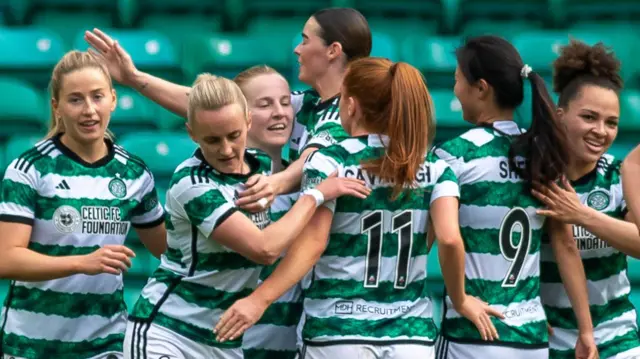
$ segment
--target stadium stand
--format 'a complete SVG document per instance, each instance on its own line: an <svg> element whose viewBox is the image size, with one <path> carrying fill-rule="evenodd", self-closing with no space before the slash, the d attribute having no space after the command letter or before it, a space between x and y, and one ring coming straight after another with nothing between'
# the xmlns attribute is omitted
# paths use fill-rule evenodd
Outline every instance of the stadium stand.
<svg viewBox="0 0 640 359"><path fill-rule="evenodd" d="M88 49L82 35L85 30L98 27L115 37L130 53L138 67L164 78L189 85L199 72L206 71L229 77L252 65L266 63L282 72L295 90L306 88L297 79L297 60L292 50L300 40L300 32L309 14L316 10L331 6L354 6L367 16L374 33L373 55L408 62L423 70L437 111L438 141L455 136L470 126L462 120L459 105L452 92L456 62L454 51L465 36L484 34L501 35L513 41L527 63L550 81L552 62L557 55L559 46L568 42L570 36L592 43L603 41L614 48L622 63L627 88L621 97L622 115L619 137L610 152L622 158L640 139L640 65L635 61L640 51L637 46L639 24L632 22L640 13L640 2L635 0L353 0L179 0L1 0L0 5L0 90L0 168L45 135L51 101L46 91L53 64L69 49ZM172 171L195 147L182 128L184 120L158 107L130 89L118 87L118 106L112 118L111 129L116 133L118 141L144 159L156 177L162 200ZM144 281L157 265L157 261L132 237L137 256L132 271L127 274L126 300L131 305ZM442 285L436 251L432 249L428 266L430 281ZM628 271L632 283L640 283L640 261L630 259ZM517 120L526 127L531 115L528 93ZM640 291L632 294L636 304L640 304ZM6 290L6 282L2 282L0 293Z"/></svg>

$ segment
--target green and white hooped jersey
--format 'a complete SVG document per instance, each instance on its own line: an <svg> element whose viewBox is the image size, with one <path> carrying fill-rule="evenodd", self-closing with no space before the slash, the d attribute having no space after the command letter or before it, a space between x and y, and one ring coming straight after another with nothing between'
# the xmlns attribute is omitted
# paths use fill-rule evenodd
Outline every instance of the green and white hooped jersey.
<svg viewBox="0 0 640 359"><path fill-rule="evenodd" d="M302 303L300 286L296 285L268 307L259 321L245 332L242 346L245 358L250 359L266 359L270 358L287 359L294 359L297 353L297 327L302 317ZM279 220L288 212L295 203L298 197L299 193L294 193L277 196L271 206L271 214L272 222ZM275 269L281 260L272 265L264 267L261 272L259 283L266 279Z"/></svg>
<svg viewBox="0 0 640 359"><path fill-rule="evenodd" d="M327 248L309 275L310 279L303 289L305 321L302 337L307 345L354 343L381 345L404 343L432 345L437 335L426 278L427 258L427 227L430 203L440 197L457 197L459 193L454 173L445 162L429 153L417 174L416 187L408 190L397 199L391 200L392 186L362 169L361 163L383 157L389 138L378 134L346 139L336 145L315 151L304 165L303 188L311 188L337 170L339 176L363 179L373 192L364 200L353 197L342 197L325 205L334 212Z"/></svg>
<svg viewBox="0 0 640 359"><path fill-rule="evenodd" d="M609 358L636 348L636 355L640 356L640 341L638 337L637 313L629 298L631 288L627 273L627 256L612 247L607 243L580 226L573 226L574 239L580 251L587 279L590 307L594 328L594 334L601 358ZM561 279L550 244L546 238L542 245L541 282L541 296L550 325L554 328L554 335L550 336L550 350L551 358L575 358L574 348L577 338L577 322ZM594 171L572 183L582 202L592 208L622 221L627 211L622 189L620 171L621 161L606 153L600 159Z"/></svg>
<svg viewBox="0 0 640 359"><path fill-rule="evenodd" d="M269 175L271 170L271 160L267 155L256 150L246 150L244 159L250 166L250 173L245 175L220 173L206 162L199 148L193 156L181 163L177 168L171 180L166 202L167 250L161 257L161 264L146 284L130 317L143 332L145 324L151 322L169 329L195 342L209 346L225 348L240 348L242 337L222 343L216 341L213 329L223 312L237 300L249 295L257 284L261 266L219 244L211 239L211 233L224 221L239 210L249 217L257 227L263 229L271 223L270 209L257 213L247 213L234 206L238 191L242 190L249 177L259 173ZM132 343L144 352L144 343Z"/></svg>
<svg viewBox="0 0 640 359"><path fill-rule="evenodd" d="M142 160L107 140L108 155L96 163L88 164L62 144L60 135L40 142L13 161L6 170L0 192L0 221L27 224L33 226L28 248L42 254L55 257L90 254L104 245L122 245L131 227L151 228L163 223L164 213L157 196L152 175ZM93 276L79 274L63 278L39 282L12 281L2 312L2 352L7 355L32 359L69 357L86 358L113 352L122 352L127 310L123 298L123 275L102 274Z"/></svg>
<svg viewBox="0 0 640 359"><path fill-rule="evenodd" d="M542 206L531 194L509 163L508 156L511 141L510 137L522 133L513 121L498 121L490 128L474 128L436 148L435 154L449 163L458 178L461 192L459 218L461 232L465 246L465 289L467 294L478 297L503 313L505 320L491 317L500 337L497 342L484 342L474 324L453 309L449 296L445 296L445 312L441 329L442 334L447 340L460 343L498 345L526 348L546 347L548 343L545 314L539 297L540 247L544 218L535 212Z"/></svg>
<svg viewBox="0 0 640 359"><path fill-rule="evenodd" d="M299 156L305 149L314 147L319 148L327 147L348 138L348 135L342 126L339 114L339 103L340 99L339 95L330 99L322 101L320 96L313 88L302 92L292 92L291 99L296 116L289 144L289 160L292 162L299 158Z"/></svg>

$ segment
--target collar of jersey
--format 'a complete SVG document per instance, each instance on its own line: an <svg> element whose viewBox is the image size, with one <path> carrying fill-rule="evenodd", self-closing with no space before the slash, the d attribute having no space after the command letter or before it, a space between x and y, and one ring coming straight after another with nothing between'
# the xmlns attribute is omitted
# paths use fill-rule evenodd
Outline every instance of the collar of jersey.
<svg viewBox="0 0 640 359"><path fill-rule="evenodd" d="M314 90L315 93L318 97L318 101L315 106L316 110L321 110L327 108L331 106L335 100L340 98L340 93L339 93L334 96L323 101L321 99L319 94Z"/></svg>
<svg viewBox="0 0 640 359"><path fill-rule="evenodd" d="M522 130L519 127L514 121L508 120L502 120L493 122L491 127L499 132L509 136L514 136L522 134Z"/></svg>
<svg viewBox="0 0 640 359"><path fill-rule="evenodd" d="M108 151L107 155L106 155L97 161L92 163L87 162L81 158L74 152L62 143L61 137L64 133L60 133L53 137L52 141L55 147L65 156L81 165L85 167L92 168L98 168L103 166L109 163L113 159L115 155L115 151L113 142L105 137L104 141L107 146Z"/></svg>
<svg viewBox="0 0 640 359"><path fill-rule="evenodd" d="M384 147L388 145L389 143L389 138L387 135L381 134L366 134L368 135L355 136L354 138L361 140L367 143L368 146L373 147Z"/></svg>
<svg viewBox="0 0 640 359"><path fill-rule="evenodd" d="M248 174L240 174L220 172L208 163L204 157L200 148L195 150L194 156L208 167L210 168L213 173L223 176L241 179L247 178L259 172L260 168L260 162L250 153L246 149L244 154L245 161L249 166L250 170Z"/></svg>

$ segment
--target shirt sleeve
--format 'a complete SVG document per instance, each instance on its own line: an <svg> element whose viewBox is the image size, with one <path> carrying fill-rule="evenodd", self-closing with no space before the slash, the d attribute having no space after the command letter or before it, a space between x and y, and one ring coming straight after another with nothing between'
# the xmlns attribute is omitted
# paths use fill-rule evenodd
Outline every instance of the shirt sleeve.
<svg viewBox="0 0 640 359"><path fill-rule="evenodd" d="M155 182L153 176L150 172L145 171L145 173L141 190L143 195L142 196L139 204L135 208L131 220L133 227L138 228L152 228L161 224L164 220L164 210L159 200L157 191L155 187Z"/></svg>
<svg viewBox="0 0 640 359"><path fill-rule="evenodd" d="M302 191L309 189L314 188L333 173L340 168L340 164L336 159L331 156L326 154L322 149L311 154L305 163L303 168ZM322 204L333 212L335 211L336 199L326 202Z"/></svg>
<svg viewBox="0 0 640 359"><path fill-rule="evenodd" d="M238 210L232 202L228 201L222 193L214 186L210 184L198 184L189 187L178 195L176 199L182 206L191 224L196 226L201 233L208 238L215 229L234 213Z"/></svg>
<svg viewBox="0 0 640 359"><path fill-rule="evenodd" d="M37 202L37 192L39 176L34 166L30 163L24 160L16 159L8 166L1 184L0 193L0 221L28 224L33 225L35 218L35 214Z"/></svg>
<svg viewBox="0 0 640 359"><path fill-rule="evenodd" d="M449 165L443 159L434 159L435 161L430 164L436 175L436 183L435 183L431 194L430 203L441 197L460 197L460 192L457 177Z"/></svg>

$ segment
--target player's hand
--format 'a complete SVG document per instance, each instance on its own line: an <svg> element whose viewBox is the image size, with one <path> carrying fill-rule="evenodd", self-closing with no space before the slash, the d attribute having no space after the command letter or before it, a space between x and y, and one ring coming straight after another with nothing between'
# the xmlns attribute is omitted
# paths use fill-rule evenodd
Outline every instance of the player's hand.
<svg viewBox="0 0 640 359"><path fill-rule="evenodd" d="M479 331L482 339L492 341L500 338L495 327L490 318L490 316L494 316L503 319L503 314L491 307L486 303L473 296L466 295L459 307L455 310L473 323Z"/></svg>
<svg viewBox="0 0 640 359"><path fill-rule="evenodd" d="M580 333L577 340L575 348L575 359L598 359L599 355L597 347L594 338L593 333Z"/></svg>
<svg viewBox="0 0 640 359"><path fill-rule="evenodd" d="M84 274L91 275L95 275L105 273L117 275L127 271L131 266L131 262L130 258L135 257L135 253L130 249L122 245L107 245L89 254L85 255L79 257L79 271Z"/></svg>
<svg viewBox="0 0 640 359"><path fill-rule="evenodd" d="M216 340L223 343L227 340L233 340L242 335L245 331L256 323L261 317L268 306L264 301L258 300L251 296L249 296L235 302L230 308L225 311L216 325L213 331L216 336Z"/></svg>
<svg viewBox="0 0 640 359"><path fill-rule="evenodd" d="M94 48L89 50L90 54L103 59L106 64L111 77L118 82L130 87L135 87L134 81L137 70L129 54L120 46L118 42L113 39L108 35L96 28L92 31L86 31L84 38L87 43Z"/></svg>
<svg viewBox="0 0 640 359"><path fill-rule="evenodd" d="M566 178L562 178L562 187L553 182L548 185L544 185L537 183L533 184L532 194L548 208L536 211L540 215L547 216L565 223L572 224L580 224L586 216L587 207L582 204L577 194Z"/></svg>
<svg viewBox="0 0 640 359"><path fill-rule="evenodd" d="M250 177L245 184L245 190L238 193L238 200L236 201L236 205L241 208L250 212L259 212L263 211L270 206L274 199L276 194L276 186L273 182L273 177L260 174L257 174Z"/></svg>
<svg viewBox="0 0 640 359"><path fill-rule="evenodd" d="M322 192L325 202L330 201L342 196L352 196L357 198L364 199L371 193L371 189L367 187L364 181L353 178L341 177L337 177L337 172L333 172L329 177L318 184L315 188L321 192Z"/></svg>

